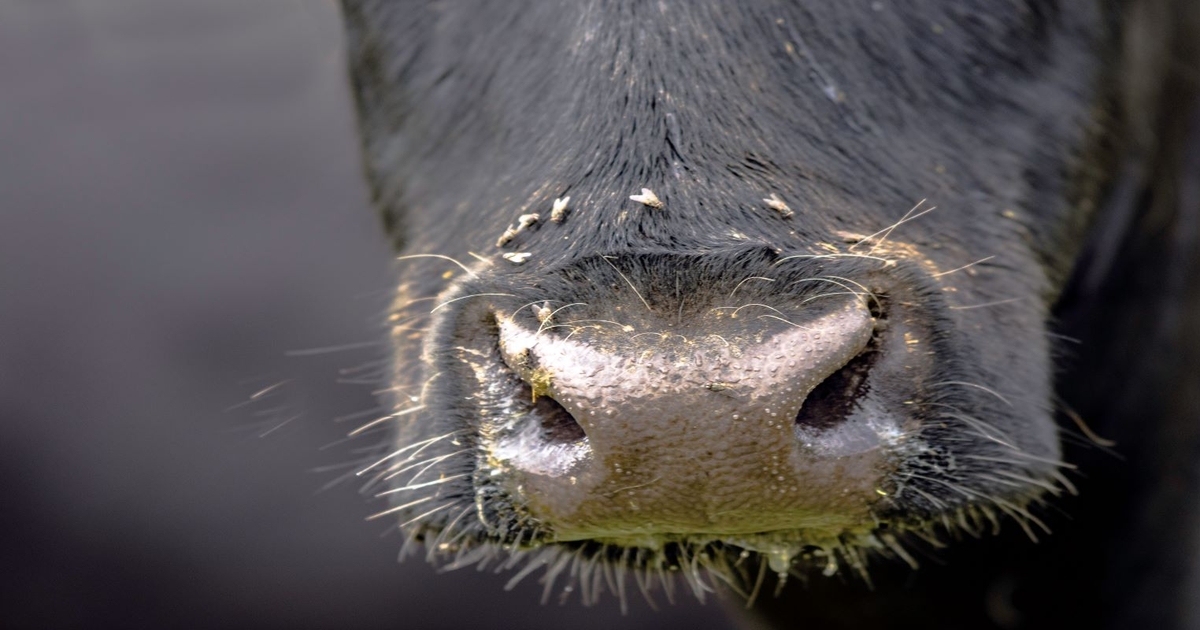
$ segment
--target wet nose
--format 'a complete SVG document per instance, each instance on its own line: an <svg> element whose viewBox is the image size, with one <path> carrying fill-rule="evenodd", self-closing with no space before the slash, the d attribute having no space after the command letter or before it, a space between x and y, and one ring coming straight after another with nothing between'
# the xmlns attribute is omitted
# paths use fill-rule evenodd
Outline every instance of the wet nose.
<svg viewBox="0 0 1200 630"><path fill-rule="evenodd" d="M500 468L511 471L510 483L526 500L531 515L549 526L559 540L631 536L662 533L705 533L729 535L816 526L833 527L861 519L876 487L881 456L877 427L855 409L855 394L863 379L861 357L871 349L875 320L862 300L826 300L783 318L773 309L712 310L686 324L632 329L611 322L549 328L515 316L497 315L500 351L529 404L498 437L492 454Z"/></svg>

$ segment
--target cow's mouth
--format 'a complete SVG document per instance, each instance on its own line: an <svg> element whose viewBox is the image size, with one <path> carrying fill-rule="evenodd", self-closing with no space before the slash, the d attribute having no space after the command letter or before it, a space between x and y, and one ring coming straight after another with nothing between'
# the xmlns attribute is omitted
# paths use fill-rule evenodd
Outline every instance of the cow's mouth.
<svg viewBox="0 0 1200 630"><path fill-rule="evenodd" d="M756 580L757 573L824 572L848 566L863 574L868 552L912 561L903 546L904 535L950 524L982 530L1000 512L1018 511L1040 488L1014 487L1007 495L970 486L972 461L996 460L997 439L977 431L974 389L946 386L965 359L939 321L937 294L929 288L888 282L888 277L823 266L822 276L838 278L833 290L823 287L812 267L776 272L776 282L801 288L789 293L746 292L727 304L715 298L736 294L746 275L714 280L708 294L662 304L617 292L632 277L651 284L664 262L606 258L601 264L576 263L561 273L573 287L585 276L593 293L546 299L543 292L463 286L460 294L504 296L471 301L446 313L426 341L431 373L439 379L430 389L440 418L456 418L457 438L428 450L429 460L454 457L458 467L428 479L427 507L447 506L445 519L411 523L414 534L431 543L432 554L473 561L508 552L549 568L568 555L583 563L614 563L629 568L676 570L703 565L735 580ZM605 269L623 271L620 278L605 277ZM1012 474L1033 477L1030 465ZM1002 454L1014 467L1027 462Z"/></svg>

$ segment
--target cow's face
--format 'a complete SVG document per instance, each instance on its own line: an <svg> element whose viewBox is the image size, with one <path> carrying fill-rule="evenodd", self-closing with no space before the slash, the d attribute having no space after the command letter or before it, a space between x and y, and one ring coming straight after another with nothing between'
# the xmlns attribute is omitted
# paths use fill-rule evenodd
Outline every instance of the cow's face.
<svg viewBox="0 0 1200 630"><path fill-rule="evenodd" d="M1099 127L1098 17L1083 9L1059 12L1048 3L936 3L904 9L885 3L738 6L719 3L453 3L414 7L391 2L346 2L354 72L372 185L405 261L392 331L396 349L393 415L380 423L395 437L365 471L393 501L385 513L438 556L465 563L507 553L586 580L598 562L657 569L707 567L728 575L809 566L863 569L864 549L904 558L906 535L949 527L981 532L1010 517L1032 532L1041 527L1028 502L1061 487L1046 318L1089 212L1094 174L1081 169Z"/></svg>

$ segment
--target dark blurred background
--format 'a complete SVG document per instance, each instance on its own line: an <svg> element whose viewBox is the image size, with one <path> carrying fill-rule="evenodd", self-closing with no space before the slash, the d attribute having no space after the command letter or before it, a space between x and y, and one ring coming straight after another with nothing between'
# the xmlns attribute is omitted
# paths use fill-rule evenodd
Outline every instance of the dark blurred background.
<svg viewBox="0 0 1200 630"><path fill-rule="evenodd" d="M374 403L370 384L355 383L355 368L379 358L380 316L388 301L393 262L366 198L344 71L336 4L328 0L0 0L0 526L0 623L1 627L600 628L724 627L718 603L680 605L655 613L638 604L623 618L610 597L601 607L540 605L535 575L513 594L502 590L507 577L467 570L440 575L419 560L395 562L401 540L365 517L375 509L348 484L320 491L337 473L313 470L351 460L353 445L335 444ZM351 344L340 352L296 352Z"/></svg>

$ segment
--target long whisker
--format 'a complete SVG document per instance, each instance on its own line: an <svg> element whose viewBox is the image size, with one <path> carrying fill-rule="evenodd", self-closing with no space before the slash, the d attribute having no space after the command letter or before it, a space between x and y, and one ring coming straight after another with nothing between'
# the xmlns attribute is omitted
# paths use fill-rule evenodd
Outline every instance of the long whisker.
<svg viewBox="0 0 1200 630"><path fill-rule="evenodd" d="M785 318L773 315L763 315L758 318L764 318L775 319L783 322L794 327L807 331L813 330L790 321Z"/></svg>
<svg viewBox="0 0 1200 630"><path fill-rule="evenodd" d="M387 494L392 494L410 491L434 486L452 482L464 478L470 477L471 473L464 473L442 478L433 481L425 482L418 484L411 484L398 488L391 489L380 493L375 496L381 496Z"/></svg>
<svg viewBox="0 0 1200 630"><path fill-rule="evenodd" d="M838 276L822 276L825 278L841 281L852 285L856 287L865 295L870 297L871 301L875 303L877 308L880 307L878 298L875 293L862 284L854 280Z"/></svg>
<svg viewBox="0 0 1200 630"><path fill-rule="evenodd" d="M396 261L423 258L432 258L445 260L453 263L461 268L470 275L475 278L479 277L477 274L458 260L448 256L437 254L414 254L396 257Z"/></svg>
<svg viewBox="0 0 1200 630"><path fill-rule="evenodd" d="M648 311L652 312L652 310L648 303L643 297L630 280L611 262L607 256L603 256L602 259L621 277L647 309Z"/></svg>
<svg viewBox="0 0 1200 630"><path fill-rule="evenodd" d="M360 434L377 425L392 419L400 417L423 410L426 407L423 405L417 405L376 419L361 426L346 434L352 437Z"/></svg>
<svg viewBox="0 0 1200 630"><path fill-rule="evenodd" d="M553 310L547 318L542 323L541 321L539 327L535 335L539 334L545 329L547 325L554 320L554 316L561 311L567 308L575 306L587 306L587 303L578 303L571 303Z"/></svg>
<svg viewBox="0 0 1200 630"><path fill-rule="evenodd" d="M465 449L446 454L440 455L413 463L409 464L407 459L398 463L392 468L386 470L387 475L383 479L388 480L415 468L421 468L409 481L410 485L413 482L432 466L452 457L466 453L471 452L471 449Z"/></svg>
<svg viewBox="0 0 1200 630"><path fill-rule="evenodd" d="M785 314L778 309L765 304L757 303L749 303L738 307L733 310L732 316L736 316L742 309L753 307L758 307L767 309L776 313L781 316ZM720 308L728 308L726 307L717 307Z"/></svg>
<svg viewBox="0 0 1200 630"><path fill-rule="evenodd" d="M946 271L930 275L930 277L937 278L970 268L974 266L993 259L996 255L992 255L975 261L965 265Z"/></svg>
<svg viewBox="0 0 1200 630"><path fill-rule="evenodd" d="M832 292L819 294L808 298L800 302L800 306L821 298L845 295L852 295L860 298L864 295L858 292L850 291L844 291L840 292Z"/></svg>
<svg viewBox="0 0 1200 630"><path fill-rule="evenodd" d="M285 352L285 356L292 357L304 357L335 353L358 349L377 347L386 342L379 340L375 341L355 342L332 346L321 347L293 350Z"/></svg>
<svg viewBox="0 0 1200 630"><path fill-rule="evenodd" d="M994 390L985 386L973 383L961 381L942 381L930 384L930 387L939 387L949 385L954 385L973 388L981 390L995 397L1012 408L1013 403L1003 396Z"/></svg>
<svg viewBox="0 0 1200 630"><path fill-rule="evenodd" d="M402 511L411 507L417 505L433 500L435 497L431 495L418 499L414 501L397 506L388 509L374 514L367 517L366 520L374 520L387 515Z"/></svg>
<svg viewBox="0 0 1200 630"><path fill-rule="evenodd" d="M419 515L416 517L400 524L401 528L406 527L438 512L445 509L455 506L457 502L449 502L440 506L439 506Z"/></svg>
<svg viewBox="0 0 1200 630"><path fill-rule="evenodd" d="M479 293L455 298L446 301L438 305L431 310L430 314L435 312L446 306L455 302L467 299L479 297L515 297L515 294L499 293Z"/></svg>
<svg viewBox="0 0 1200 630"><path fill-rule="evenodd" d="M885 228L861 239L847 248L848 250L852 250L863 243L871 240L877 236L885 233L884 239L886 239L886 234L888 234L901 224L908 220L912 213L925 203L926 199L922 199L900 218L900 220ZM868 254L869 255L874 251L874 247Z"/></svg>
<svg viewBox="0 0 1200 630"><path fill-rule="evenodd" d="M844 258L860 258L872 260L887 264L893 264L894 260L864 254L848 253L833 253L829 254L808 254L792 255L781 258L773 264L777 265L789 260L796 259L821 259Z"/></svg>
<svg viewBox="0 0 1200 630"><path fill-rule="evenodd" d="M882 235L872 248L868 251L868 255L873 254L887 239L893 231L901 225L921 217L938 208L933 206L914 215L912 213L926 201L923 199L915 206L901 219L885 230L881 231ZM868 237L865 241L881 233L877 233ZM863 243L861 241L854 246Z"/></svg>
<svg viewBox="0 0 1200 630"><path fill-rule="evenodd" d="M774 282L775 280L771 278L759 276L750 276L740 281L730 293L728 297L730 299L732 299L735 293L741 288L743 284L751 280L757 280L769 282Z"/></svg>
<svg viewBox="0 0 1200 630"><path fill-rule="evenodd" d="M995 306L1012 303L1024 300L1026 298L1020 297L1012 298L979 304L960 306L952 306L946 307L950 310L967 310L990 307Z"/></svg>
<svg viewBox="0 0 1200 630"><path fill-rule="evenodd" d="M360 476L383 463L392 459L412 449L419 449L450 437L465 433L465 430L458 430L411 444L390 453L384 457L354 473Z"/></svg>

